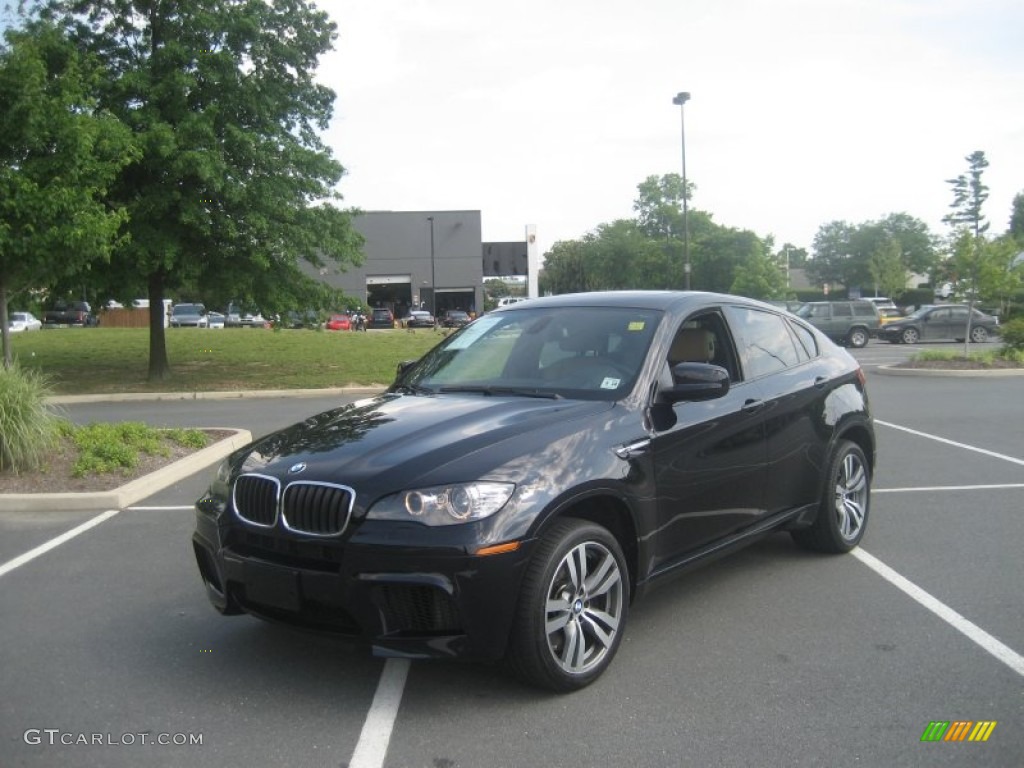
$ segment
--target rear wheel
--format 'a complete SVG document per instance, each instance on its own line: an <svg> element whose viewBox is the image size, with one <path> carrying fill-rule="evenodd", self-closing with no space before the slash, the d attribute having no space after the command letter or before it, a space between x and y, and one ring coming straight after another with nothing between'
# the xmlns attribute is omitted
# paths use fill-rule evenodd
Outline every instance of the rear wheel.
<svg viewBox="0 0 1024 768"><path fill-rule="evenodd" d="M620 643L628 615L629 577L623 554L617 541L606 528L578 519L566 518L556 522L539 545L525 575L515 623L510 639L509 662L518 675L530 684L560 692L577 690L593 682L609 665Z"/></svg>
<svg viewBox="0 0 1024 768"><path fill-rule="evenodd" d="M854 548L862 538L866 527L870 503L870 468L863 452L858 445L849 441L841 441L838 445L830 462L825 487L815 522L809 528L793 531L791 535L800 546L817 551L831 553L844 553Z"/></svg>

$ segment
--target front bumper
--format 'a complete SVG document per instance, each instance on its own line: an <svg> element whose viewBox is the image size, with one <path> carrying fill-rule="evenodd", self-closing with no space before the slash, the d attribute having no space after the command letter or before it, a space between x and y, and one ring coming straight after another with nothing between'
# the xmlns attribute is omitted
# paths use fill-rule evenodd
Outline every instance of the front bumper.
<svg viewBox="0 0 1024 768"><path fill-rule="evenodd" d="M197 510L197 527L192 539L196 558L211 603L223 614L247 613L299 626L339 634L370 643L376 656L499 659L504 655L517 604L521 579L531 548L528 544L513 552L482 557L445 549L388 545L382 542L369 543L305 541L250 531L239 525L219 527L215 518Z"/></svg>

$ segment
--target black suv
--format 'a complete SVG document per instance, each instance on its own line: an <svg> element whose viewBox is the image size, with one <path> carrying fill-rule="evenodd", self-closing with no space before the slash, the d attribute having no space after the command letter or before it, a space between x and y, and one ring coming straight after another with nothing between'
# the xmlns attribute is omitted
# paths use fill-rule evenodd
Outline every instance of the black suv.
<svg viewBox="0 0 1024 768"><path fill-rule="evenodd" d="M835 342L857 348L864 347L870 338L877 337L881 324L880 314L875 304L866 300L811 302L802 305L795 313L818 328Z"/></svg>
<svg viewBox="0 0 1024 768"><path fill-rule="evenodd" d="M206 494L196 502L195 556L211 602L223 614L242 613L364 639L383 656L509 659L513 670L532 683L564 692L586 686L609 665L626 630L630 605L653 585L775 531L788 531L801 547L840 554L857 547L868 522L875 444L864 375L853 357L796 316L749 299L701 292L636 291L552 296L504 307L449 335L417 362L402 364L397 381L384 394L336 407L235 451L218 469Z"/></svg>
<svg viewBox="0 0 1024 768"><path fill-rule="evenodd" d="M70 325L93 326L97 324L96 318L88 302L82 301L70 301L58 300L44 314L43 321L44 325Z"/></svg>
<svg viewBox="0 0 1024 768"><path fill-rule="evenodd" d="M373 308L367 323L367 327L377 329L390 328L394 328L395 321L393 312L386 308Z"/></svg>

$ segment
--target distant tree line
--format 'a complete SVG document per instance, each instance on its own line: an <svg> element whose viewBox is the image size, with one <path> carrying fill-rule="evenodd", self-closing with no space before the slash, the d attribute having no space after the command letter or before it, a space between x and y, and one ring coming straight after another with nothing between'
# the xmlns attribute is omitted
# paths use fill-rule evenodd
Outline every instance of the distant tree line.
<svg viewBox="0 0 1024 768"><path fill-rule="evenodd" d="M689 206L688 225L691 284L694 289L733 293L766 300L795 299L787 278L787 269L803 267L812 284L841 292L859 291L863 295L885 295L898 300L907 293L914 275L927 287L951 284L958 295L1003 305L1004 312L1021 289L1021 267L1011 265L1024 246L1024 192L1015 197L1008 232L989 239L982 209L987 191L981 179L987 163L981 151L968 156L969 172L950 181L954 199L945 221L951 229L944 235L934 234L924 222L905 213L892 213L879 219L856 224L838 220L823 224L815 235L810 253L787 243L777 248L772 237L717 224L710 213ZM601 224L580 239L556 242L546 254L539 286L543 293L560 293L627 288L642 289L682 289L684 282L682 209L683 183L679 175L650 176L639 185L632 218ZM687 202L691 201L695 186L688 181Z"/></svg>

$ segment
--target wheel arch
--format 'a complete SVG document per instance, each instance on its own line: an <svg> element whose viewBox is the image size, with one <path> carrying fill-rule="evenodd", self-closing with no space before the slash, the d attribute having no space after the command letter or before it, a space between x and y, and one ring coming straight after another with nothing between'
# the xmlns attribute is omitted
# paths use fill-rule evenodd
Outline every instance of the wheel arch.
<svg viewBox="0 0 1024 768"><path fill-rule="evenodd" d="M537 535L541 538L555 521L567 518L581 519L598 525L609 531L617 540L625 558L630 580L630 601L636 595L639 561L637 526L630 508L624 500L613 494L605 492L592 494L576 499L561 507L547 517Z"/></svg>

